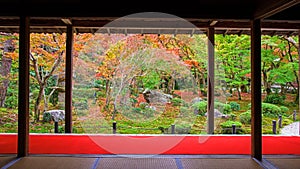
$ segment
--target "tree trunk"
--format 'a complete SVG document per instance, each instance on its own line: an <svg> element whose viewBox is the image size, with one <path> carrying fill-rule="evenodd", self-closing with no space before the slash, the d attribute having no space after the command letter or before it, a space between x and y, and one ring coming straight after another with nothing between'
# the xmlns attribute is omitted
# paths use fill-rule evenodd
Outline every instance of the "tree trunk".
<svg viewBox="0 0 300 169"><path fill-rule="evenodd" d="M40 89L38 95L38 96L35 103L34 110L35 121L38 122L40 121L40 111L39 107L43 96L43 92L45 87L45 85L40 85Z"/></svg>
<svg viewBox="0 0 300 169"><path fill-rule="evenodd" d="M45 88L43 91L44 105L44 111L47 111L48 109L48 102L47 97L45 92Z"/></svg>
<svg viewBox="0 0 300 169"><path fill-rule="evenodd" d="M271 87L267 80L267 74L264 70L263 72L263 83L265 90L268 96L271 92Z"/></svg>
<svg viewBox="0 0 300 169"><path fill-rule="evenodd" d="M298 60L299 62L300 54L300 50L299 45L300 47L299 43L300 45L300 39L298 40L299 41L298 46L295 40L291 37L285 36L282 37L288 42L288 47L289 45L288 51L289 57L291 62L294 62L291 52L291 47L293 46L297 49L299 57L298 55ZM297 89L297 94L295 98L294 103L298 103L299 101L299 79L297 71L294 71L294 74L296 78L297 86L298 86ZM300 38L300 35L299 37Z"/></svg>
<svg viewBox="0 0 300 169"><path fill-rule="evenodd" d="M0 70L0 107L4 107L6 96L7 90L9 83L9 75L11 67L12 62L12 58L8 57L6 53L9 52L13 52L15 49L13 45L13 41L14 40L10 39L5 42L3 51L2 58L0 65L1 65Z"/></svg>
<svg viewBox="0 0 300 169"><path fill-rule="evenodd" d="M241 85L240 89L241 87L241 90L242 93L247 93L248 91L248 89L246 85Z"/></svg>
<svg viewBox="0 0 300 169"><path fill-rule="evenodd" d="M241 91L240 87L241 86L237 87L238 96L238 100L242 100L241 95L240 89Z"/></svg>
<svg viewBox="0 0 300 169"><path fill-rule="evenodd" d="M105 90L106 94L106 97L105 108L108 108L110 101L110 80L106 80L105 84L106 82L106 92Z"/></svg>

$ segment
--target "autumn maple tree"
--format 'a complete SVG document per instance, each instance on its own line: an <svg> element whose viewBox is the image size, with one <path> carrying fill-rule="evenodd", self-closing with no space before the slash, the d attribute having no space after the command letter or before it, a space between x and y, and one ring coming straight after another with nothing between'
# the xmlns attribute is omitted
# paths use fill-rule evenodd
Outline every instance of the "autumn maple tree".
<svg viewBox="0 0 300 169"><path fill-rule="evenodd" d="M38 93L34 105L34 113L35 121L39 121L40 115L41 110L45 112L48 108L48 104L49 98L53 94L57 87L53 87L49 95L47 97L45 90L48 84L49 79L56 73L64 74L64 72L65 48L66 35L64 34L53 33L49 34L41 34L35 33L31 34L31 38L30 43L31 43L30 58L31 68L33 71L32 75L36 81L38 85ZM89 34L82 34L84 35L75 36L74 51L74 57L78 56L78 52L82 49L85 43L92 36ZM44 100L44 105L41 109L39 106L43 98ZM56 86L57 84L57 79L56 80Z"/></svg>
<svg viewBox="0 0 300 169"><path fill-rule="evenodd" d="M179 76L184 76L184 69L198 68L199 66L198 62L194 59L194 53L192 49L188 47L188 45L190 38L178 38L171 35L137 35L130 35L125 38L114 45L105 53L105 56L98 69L97 77L106 81L106 106L113 100L114 111L113 116L117 110L116 104L119 102L124 102L128 103L131 101L136 100L138 96L137 94L138 86L145 87L147 83L151 83L153 88L161 88L167 93L172 94L175 88L176 78L183 78ZM127 90L128 96L124 97L124 90ZM111 88L118 90L111 92ZM133 93L137 96L132 97ZM128 93L129 90L132 93Z"/></svg>
<svg viewBox="0 0 300 169"><path fill-rule="evenodd" d="M0 33L0 42L0 47L2 51L2 52L0 55L1 62L0 60L1 65L0 70L0 107L4 107L6 98L7 90L8 86L10 82L10 74L11 70L12 62L17 60L18 56L16 44L17 44L18 37L16 34L6 33Z"/></svg>

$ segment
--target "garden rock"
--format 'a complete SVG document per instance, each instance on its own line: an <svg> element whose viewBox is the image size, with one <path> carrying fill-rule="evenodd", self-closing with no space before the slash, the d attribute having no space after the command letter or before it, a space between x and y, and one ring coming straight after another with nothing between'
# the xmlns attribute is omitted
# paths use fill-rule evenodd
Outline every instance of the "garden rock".
<svg viewBox="0 0 300 169"><path fill-rule="evenodd" d="M170 103L170 101L173 97L172 95L166 94L158 90L154 90L146 89L143 93L144 98L147 102L147 103L151 104L152 103L161 103L163 104Z"/></svg>
<svg viewBox="0 0 300 169"><path fill-rule="evenodd" d="M214 118L227 118L227 115L222 113L217 109L214 109ZM205 116L207 116L207 112L206 111Z"/></svg>
<svg viewBox="0 0 300 169"><path fill-rule="evenodd" d="M199 97L194 97L196 98L192 99L191 103L193 104L203 101L203 99Z"/></svg>
<svg viewBox="0 0 300 169"><path fill-rule="evenodd" d="M63 110L47 110L49 111L45 111L43 114L43 120L47 122L52 121L56 122L61 121L63 121L65 118L65 111Z"/></svg>

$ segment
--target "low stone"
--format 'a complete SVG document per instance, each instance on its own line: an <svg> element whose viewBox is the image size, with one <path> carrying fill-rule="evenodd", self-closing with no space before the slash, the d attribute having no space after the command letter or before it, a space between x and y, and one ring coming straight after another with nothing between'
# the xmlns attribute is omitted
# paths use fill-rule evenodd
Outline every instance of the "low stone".
<svg viewBox="0 0 300 169"><path fill-rule="evenodd" d="M158 90L152 90L146 89L143 93L144 99L148 102L146 103L152 104L159 103L163 104L170 103L170 101L173 97L172 95L166 94Z"/></svg>
<svg viewBox="0 0 300 169"><path fill-rule="evenodd" d="M199 97L194 97L196 98L192 99L191 103L193 104L203 101L203 99Z"/></svg>
<svg viewBox="0 0 300 169"><path fill-rule="evenodd" d="M47 110L49 111L45 111L43 114L43 121L49 122L50 121L58 122L59 121L63 121L65 118L65 111L63 110Z"/></svg>
<svg viewBox="0 0 300 169"><path fill-rule="evenodd" d="M214 109L214 118L226 118L229 117L225 114L221 113L218 109ZM205 116L207 116L207 112L206 111Z"/></svg>

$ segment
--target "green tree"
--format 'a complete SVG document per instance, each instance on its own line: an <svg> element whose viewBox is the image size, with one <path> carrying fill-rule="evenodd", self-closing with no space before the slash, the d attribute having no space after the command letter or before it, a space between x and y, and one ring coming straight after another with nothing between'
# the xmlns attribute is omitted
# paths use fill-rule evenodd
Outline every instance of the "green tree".
<svg viewBox="0 0 300 169"><path fill-rule="evenodd" d="M299 85L298 76L298 71L299 67L298 62L298 57L297 46L295 41L295 37L277 36L263 36L262 41L262 68L263 82L264 88L268 96L271 92L271 85L276 84L281 86L281 94L285 94L288 87L293 87L295 90L294 81ZM297 102L297 98L295 101Z"/></svg>
<svg viewBox="0 0 300 169"><path fill-rule="evenodd" d="M236 90L238 94L238 99L240 100L242 99L241 94L241 90L246 91L249 87L249 77L247 76L250 72L250 40L248 35L240 35L242 36L234 35L226 35L224 36L220 35L216 35L216 62L219 63L216 67L219 73L224 73L224 77L220 79L225 81L228 88L231 93L233 89L237 89Z"/></svg>

